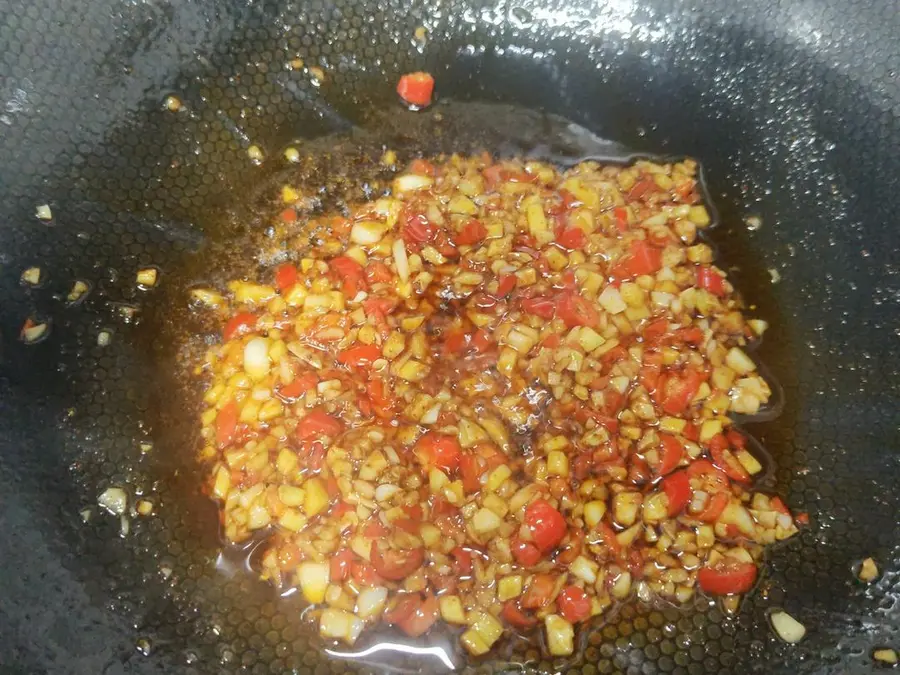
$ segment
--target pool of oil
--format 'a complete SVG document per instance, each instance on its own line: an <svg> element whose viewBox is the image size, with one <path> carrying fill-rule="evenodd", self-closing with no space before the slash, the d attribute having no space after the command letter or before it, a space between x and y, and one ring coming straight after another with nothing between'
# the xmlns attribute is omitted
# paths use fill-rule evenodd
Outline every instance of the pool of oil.
<svg viewBox="0 0 900 675"><path fill-rule="evenodd" d="M181 449L167 464L187 490L200 491L204 472L193 459L193 450L199 447L199 406L202 382L192 370L208 347L219 339L220 326L210 314L189 305L189 289L198 285L223 287L226 281L237 277L256 278L268 267L301 252L288 249L286 241L295 235L277 229L281 185L295 186L306 199L296 227L303 228L303 219L332 212L346 212L349 205L385 194L395 171L416 157L487 152L500 157L529 157L568 167L588 158L607 163L626 163L653 155L638 153L623 144L598 137L589 130L557 116L507 105L446 102L417 113L401 110L372 113L363 124L343 132L291 145L300 151L298 162L281 161L282 153L275 153L259 167L258 179L246 188L233 209L211 214L201 224L205 239L197 252L187 256L177 268L161 270L167 282L160 290L166 297L157 310L145 314L136 338L153 356L161 381L155 385L164 393L148 413L148 425L167 439L159 446ZM717 178L701 174L704 200L713 209L716 225L706 234L709 243L725 254L716 263L730 273L752 314L768 320L779 339L767 342L760 353L778 356L789 349L788 331L781 323L769 289L769 275L741 241L744 230L735 220L738 205L712 199L710 188ZM436 672L456 668L467 661L459 647L456 629L445 628L413 641L387 628L367 632L352 649L342 645L320 645L332 658L353 660L374 668L402 672ZM781 413L795 408L787 405L776 377L760 364L773 390L772 402L757 415L736 420L751 437L751 445L766 467L758 482L760 489L773 489L776 461L753 435L756 422L791 424ZM235 546L222 541L213 574L255 576L256 562L265 545L264 536ZM496 662L523 665L548 664L539 631L506 638L490 657ZM587 644L588 634L617 619L617 607L579 631L581 647ZM387 149L397 153L397 169L384 166L381 159ZM582 651L571 658L553 662L554 669L584 660ZM286 604L297 594L293 587L278 590ZM215 530L218 524L210 517L209 530Z"/></svg>

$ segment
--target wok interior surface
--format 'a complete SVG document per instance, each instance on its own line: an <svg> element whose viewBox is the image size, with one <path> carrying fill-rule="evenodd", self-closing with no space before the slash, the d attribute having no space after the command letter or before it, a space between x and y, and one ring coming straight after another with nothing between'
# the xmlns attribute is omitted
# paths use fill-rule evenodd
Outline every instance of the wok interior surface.
<svg viewBox="0 0 900 675"><path fill-rule="evenodd" d="M773 324L758 355L785 388L782 416L747 427L775 457L778 467L767 485L812 522L799 536L772 550L764 580L733 619L704 601L687 608L629 605L596 623L578 657L551 664L534 645L514 644L494 660L469 666L471 672L527 671L584 673L871 673L874 647L900 647L900 494L897 490L900 369L900 284L896 214L900 208L900 99L897 13L889 2L629 2L387 2L229 3L93 2L74 10L52 0L10 3L0 26L4 70L0 85L0 406L0 524L8 537L0 550L0 671L14 673L326 673L353 669L438 672L446 664L434 655L380 653L361 659L328 658L300 623L296 598L282 599L221 555L214 506L198 493L194 383L179 376L213 330L186 308L189 285L255 272L253 243L266 228L262 207L285 174L310 186L330 185L326 200L338 200L389 146L404 159L444 151L532 152L553 158L632 152L691 155L702 162L721 224L712 234L724 266L759 314ZM401 110L392 89L399 73L428 69L437 79L440 104L422 115ZM123 523L96 507L97 495L112 484L154 501L155 515ZM781 606L808 626L804 642L788 647L772 635L766 616ZM51 334L41 344L25 346L17 334L29 315L51 320ZM145 293L134 288L134 271L150 263L161 269L160 288ZM883 575L869 587L854 580L854 564L874 556ZM291 140L308 159L289 173L279 151ZM93 286L85 302L68 306L65 296L77 278ZM19 274L34 264L48 273L39 288L22 287ZM162 100L172 93L184 103L178 112L165 111ZM251 143L267 153L260 167L247 159ZM35 219L35 207L52 207L52 223ZM429 33L424 45L413 37L419 25ZM97 345L101 330L113 336L108 346ZM449 661L465 665L448 646Z"/></svg>

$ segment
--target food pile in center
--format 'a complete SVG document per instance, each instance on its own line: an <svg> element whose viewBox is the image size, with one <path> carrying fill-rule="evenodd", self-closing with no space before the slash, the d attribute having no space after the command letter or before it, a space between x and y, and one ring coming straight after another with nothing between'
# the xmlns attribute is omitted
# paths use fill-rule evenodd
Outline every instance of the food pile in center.
<svg viewBox="0 0 900 675"><path fill-rule="evenodd" d="M754 585L764 545L796 534L795 520L781 500L751 490L762 464L728 414L759 412L772 393L743 347L766 329L763 320L746 320L731 285L698 234L711 220L700 198L694 161L607 166L587 161L565 171L534 161L496 161L486 155L415 161L394 179L390 195L355 206L349 216L321 216L307 223L295 256L261 281L233 280L227 294L196 288L194 298L217 308L225 322L223 341L206 354L202 458L210 467L209 493L220 503L224 533L233 543L268 532L261 575L282 587L299 586L323 637L353 643L367 627L385 621L410 636L421 636L441 621L456 627L468 653L485 655L506 630L523 631L542 626L551 655L573 653L575 627L630 597L686 602L699 590L733 603ZM312 236L316 244L306 258L299 255Z"/></svg>

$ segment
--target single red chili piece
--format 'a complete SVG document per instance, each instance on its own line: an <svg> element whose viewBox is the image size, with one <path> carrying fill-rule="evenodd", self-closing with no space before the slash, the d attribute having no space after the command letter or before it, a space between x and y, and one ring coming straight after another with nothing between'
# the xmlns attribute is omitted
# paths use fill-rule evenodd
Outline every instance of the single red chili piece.
<svg viewBox="0 0 900 675"><path fill-rule="evenodd" d="M678 415L688 408L699 390L703 380L700 374L693 370L688 370L680 377L673 376L668 378L663 389L662 408L668 415Z"/></svg>
<svg viewBox="0 0 900 675"><path fill-rule="evenodd" d="M471 345L472 349L477 353L484 353L488 351L492 343L491 335L484 329L480 329L472 336Z"/></svg>
<svg viewBox="0 0 900 675"><path fill-rule="evenodd" d="M407 514L410 519L419 522L423 521L424 513L423 507L419 504L412 505L405 505L400 508Z"/></svg>
<svg viewBox="0 0 900 675"><path fill-rule="evenodd" d="M522 598L520 603L522 608L527 609L537 609L549 604L553 590L555 586L556 578L551 574L538 573L533 576L531 583Z"/></svg>
<svg viewBox="0 0 900 675"><path fill-rule="evenodd" d="M228 320L225 325L223 331L223 339L227 341L233 338L242 336L252 332L255 328L258 318L255 314L244 312L235 315Z"/></svg>
<svg viewBox="0 0 900 675"><path fill-rule="evenodd" d="M409 171L416 174L434 177L436 170L434 164L427 160L420 158L416 158L409 164Z"/></svg>
<svg viewBox="0 0 900 675"><path fill-rule="evenodd" d="M341 493L336 479L333 476L326 479L326 492L331 499L338 497ZM324 446L318 441L314 441L311 445L313 451L318 452L320 448L323 455L324 453Z"/></svg>
<svg viewBox="0 0 900 675"><path fill-rule="evenodd" d="M599 533L603 541L603 542L614 556L618 556L622 552L622 547L617 538L614 530L606 522L600 522L596 527L597 532Z"/></svg>
<svg viewBox="0 0 900 675"><path fill-rule="evenodd" d="M616 226L619 231L624 233L628 228L628 212L626 207L615 207L613 211L616 222Z"/></svg>
<svg viewBox="0 0 900 675"><path fill-rule="evenodd" d="M688 422L683 430L682 435L687 439L694 442L699 442L699 426L693 423Z"/></svg>
<svg viewBox="0 0 900 675"><path fill-rule="evenodd" d="M576 227L568 227L558 231L556 239L558 244L566 249L571 250L580 249L584 247L587 242L587 236L582 228Z"/></svg>
<svg viewBox="0 0 900 675"><path fill-rule="evenodd" d="M723 492L719 492L711 496L708 503L700 513L694 514L695 518L704 522L715 522L719 517L727 506L729 501L729 497L727 493Z"/></svg>
<svg viewBox="0 0 900 675"><path fill-rule="evenodd" d="M633 240L630 245L629 253L616 262L610 270L610 277L621 280L626 280L637 276L654 274L662 268L661 250L644 240Z"/></svg>
<svg viewBox="0 0 900 675"><path fill-rule="evenodd" d="M701 589L710 594L717 595L744 594L751 589L756 580L758 572L756 564L734 560L725 557L712 567L703 567L698 572L698 583Z"/></svg>
<svg viewBox="0 0 900 675"><path fill-rule="evenodd" d="M504 604L500 614L501 618L514 627L526 629L532 627L537 623L537 619L524 613L518 606L516 600L508 600Z"/></svg>
<svg viewBox="0 0 900 675"><path fill-rule="evenodd" d="M277 395L283 399L292 400L297 398L316 386L319 380L318 376L312 372L306 372L294 378L292 382L277 389Z"/></svg>
<svg viewBox="0 0 900 675"><path fill-rule="evenodd" d="M533 314L542 318L550 320L554 317L556 310L556 302L550 297L536 297L522 299L522 308L526 313Z"/></svg>
<svg viewBox="0 0 900 675"><path fill-rule="evenodd" d="M365 277L365 271L362 265L352 258L348 256L338 256L328 262L329 267L338 277L342 281L344 294L351 298L356 296L359 291L366 290L368 286Z"/></svg>
<svg viewBox="0 0 900 675"><path fill-rule="evenodd" d="M370 297L363 301L363 308L366 314L382 320L396 308L398 301L394 298Z"/></svg>
<svg viewBox="0 0 900 675"><path fill-rule="evenodd" d="M567 526L564 516L546 500L540 499L532 503L526 508L524 520L531 533L533 542L541 551L545 553L555 548L566 534Z"/></svg>
<svg viewBox="0 0 900 675"><path fill-rule="evenodd" d="M418 593L411 593L400 596L394 608L384 612L382 617L385 622L389 624L396 624L400 621L410 616L421 603L421 598Z"/></svg>
<svg viewBox="0 0 900 675"><path fill-rule="evenodd" d="M687 468L688 476L692 479L702 480L707 491L712 491L719 492L727 490L729 486L727 475L712 464L709 460L703 459L699 459L692 462Z"/></svg>
<svg viewBox="0 0 900 675"><path fill-rule="evenodd" d="M389 419L393 417L393 410L395 406L395 400L385 388L383 380L379 379L373 379L367 385L367 394L377 416L385 419Z"/></svg>
<svg viewBox="0 0 900 675"><path fill-rule="evenodd" d="M704 289L717 296L723 296L727 293L724 283L724 278L715 270L711 266L703 265L696 266L697 283L698 287Z"/></svg>
<svg viewBox="0 0 900 675"><path fill-rule="evenodd" d="M551 334L542 341L541 346L550 349L554 349L561 344L561 338L559 334Z"/></svg>
<svg viewBox="0 0 900 675"><path fill-rule="evenodd" d="M342 351L337 356L337 361L343 365L350 367L367 367L371 366L373 362L382 357L381 350L375 345L366 345L360 344Z"/></svg>
<svg viewBox="0 0 900 675"><path fill-rule="evenodd" d="M481 221L474 219L469 219L466 223L463 228L454 238L456 244L461 246L464 245L473 245L479 243L485 239L487 235L487 229Z"/></svg>
<svg viewBox="0 0 900 675"><path fill-rule="evenodd" d="M663 479L662 483L662 487L667 497L668 503L668 515L672 517L676 516L682 512L689 502L691 498L692 492L688 475L686 471L682 470L670 474Z"/></svg>
<svg viewBox="0 0 900 675"><path fill-rule="evenodd" d="M573 585L563 588L557 598L557 604L563 617L568 621L572 623L576 623L582 621L590 616L591 612L591 600L582 589Z"/></svg>
<svg viewBox="0 0 900 675"><path fill-rule="evenodd" d="M297 213L295 209L291 207L286 209L281 212L280 216L281 220L287 223L294 222L297 220Z"/></svg>
<svg viewBox="0 0 900 675"><path fill-rule="evenodd" d="M770 499L770 505L772 509L781 513L785 515L791 515L789 510L780 497L775 496Z"/></svg>
<svg viewBox="0 0 900 675"><path fill-rule="evenodd" d="M437 227L429 221L426 215L406 208L403 213L404 225L402 232L402 237L406 243L417 246L432 241L437 233Z"/></svg>
<svg viewBox="0 0 900 675"><path fill-rule="evenodd" d="M416 450L424 464L437 467L449 473L455 471L460 462L461 447L456 437L429 431L416 442Z"/></svg>
<svg viewBox="0 0 900 675"><path fill-rule="evenodd" d="M232 399L219 410L216 417L216 439L218 447L222 448L230 444L234 437L237 426L238 418L238 411L236 402Z"/></svg>
<svg viewBox="0 0 900 675"><path fill-rule="evenodd" d="M347 513L351 512L355 512L355 507L340 499L329 511L329 513L334 519L339 520Z"/></svg>
<svg viewBox="0 0 900 675"><path fill-rule="evenodd" d="M627 198L630 201L638 199L649 193L658 191L658 187L652 177L643 177L635 183L628 193Z"/></svg>
<svg viewBox="0 0 900 675"><path fill-rule="evenodd" d="M424 551L423 547L407 550L397 550L393 549L383 550L377 543L372 545L371 556L371 561L376 571L381 577L393 581L401 581L421 567L424 560Z"/></svg>
<svg viewBox="0 0 900 675"><path fill-rule="evenodd" d="M439 607L437 598L429 592L422 601L415 607L411 613L396 622L399 628L410 637L419 637L428 631L436 621L438 617Z"/></svg>
<svg viewBox="0 0 900 675"><path fill-rule="evenodd" d="M333 582L341 582L347 579L350 575L351 565L354 559L354 553L349 549L345 549L340 550L330 558L330 580Z"/></svg>
<svg viewBox="0 0 900 675"><path fill-rule="evenodd" d="M482 467L477 456L469 452L467 452L460 455L458 464L463 484L463 488L466 493L473 493L478 492L481 488L480 478L484 471L484 467Z"/></svg>
<svg viewBox="0 0 900 675"><path fill-rule="evenodd" d="M421 522L408 518L398 518L392 522L392 526L398 529L413 535L418 536L421 530Z"/></svg>
<svg viewBox="0 0 900 675"><path fill-rule="evenodd" d="M293 264L285 263L278 266L275 271L275 286L281 291L286 290L296 284L299 274L297 269Z"/></svg>
<svg viewBox="0 0 900 675"><path fill-rule="evenodd" d="M670 434L661 433L659 436L661 444L661 451L660 460L657 471L657 475L664 476L670 473L677 468L683 456L684 452L683 446L679 440Z"/></svg>
<svg viewBox="0 0 900 675"><path fill-rule="evenodd" d="M471 552L467 549L457 546L452 550L450 554L453 559L454 572L460 577L467 577L471 575L473 567L473 557Z"/></svg>
<svg viewBox="0 0 900 675"><path fill-rule="evenodd" d="M659 318L648 323L641 332L641 335L645 343L652 344L658 342L669 330L669 321L665 318Z"/></svg>
<svg viewBox="0 0 900 675"><path fill-rule="evenodd" d="M588 301L580 295L573 292L569 292L561 295L556 308L556 316L562 320L569 329L578 326L596 327L599 323L600 317L596 308Z"/></svg>
<svg viewBox="0 0 900 675"><path fill-rule="evenodd" d="M515 288L517 281L517 277L513 274L503 274L498 277L498 285L496 294L498 298L502 298L508 295Z"/></svg>
<svg viewBox="0 0 900 675"><path fill-rule="evenodd" d="M339 435L343 429L343 424L337 419L328 414L323 408L315 408L299 421L295 433L300 440L310 440L322 436L326 436L333 437Z"/></svg>
<svg viewBox="0 0 900 675"><path fill-rule="evenodd" d="M393 279L393 274L390 269L385 263L378 261L370 261L366 267L365 272L367 280L370 284L391 282Z"/></svg>
<svg viewBox="0 0 900 675"><path fill-rule="evenodd" d="M718 434L709 442L710 453L714 464L723 471L731 479L738 482L750 482L752 477L749 473L734 455L728 448L728 442L726 438L723 434Z"/></svg>
<svg viewBox="0 0 900 675"><path fill-rule="evenodd" d="M351 564L351 577L357 583L362 586L368 587L377 586L384 582L377 573L372 565L361 561L354 560Z"/></svg>
<svg viewBox="0 0 900 675"><path fill-rule="evenodd" d="M400 79L397 86L397 92L402 99L408 103L420 107L428 106L431 102L435 83L433 77L428 73L420 71L403 75Z"/></svg>
<svg viewBox="0 0 900 675"><path fill-rule="evenodd" d="M444 354L448 355L459 354L465 351L468 346L470 335L461 330L456 330L448 333L444 340L443 347Z"/></svg>
<svg viewBox="0 0 900 675"><path fill-rule="evenodd" d="M514 538L511 543L511 548L513 555L518 563L524 567L531 567L539 563L543 558L541 551L532 543L524 541L518 538Z"/></svg>
<svg viewBox="0 0 900 675"><path fill-rule="evenodd" d="M699 327L694 326L686 328L681 328L675 331L674 341L689 344L698 345L702 343L704 339L703 331Z"/></svg>
<svg viewBox="0 0 900 675"><path fill-rule="evenodd" d="M377 519L373 519L365 524L362 531L363 536L370 539L380 539L390 534L390 529Z"/></svg>

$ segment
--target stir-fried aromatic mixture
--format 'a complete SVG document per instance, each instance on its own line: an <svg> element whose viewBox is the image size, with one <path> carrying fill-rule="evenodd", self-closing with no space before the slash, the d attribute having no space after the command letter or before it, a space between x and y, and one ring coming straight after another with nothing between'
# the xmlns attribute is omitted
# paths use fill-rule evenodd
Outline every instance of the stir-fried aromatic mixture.
<svg viewBox="0 0 900 675"><path fill-rule="evenodd" d="M766 329L763 321L745 319L732 287L697 234L710 223L691 160L665 165L642 161L626 167L585 162L562 172L548 164L452 156L434 164L418 159L394 180L390 196L354 207L350 216L312 219L301 241L320 240L310 255L281 265L262 281L232 281L227 295L200 288L193 295L226 318L222 343L207 352L201 457L210 465L209 493L219 502L225 536L236 543L264 530L270 534L261 574L278 586L299 586L323 637L353 643L368 626L384 622L419 637L440 621L458 627L461 642L472 655L486 654L504 633L542 626L551 655L572 653L575 627L629 597L685 602L699 590L733 604L754 585L764 545L796 534L795 520L780 499L751 491L763 467L728 414L758 412L771 392L743 347Z"/></svg>

